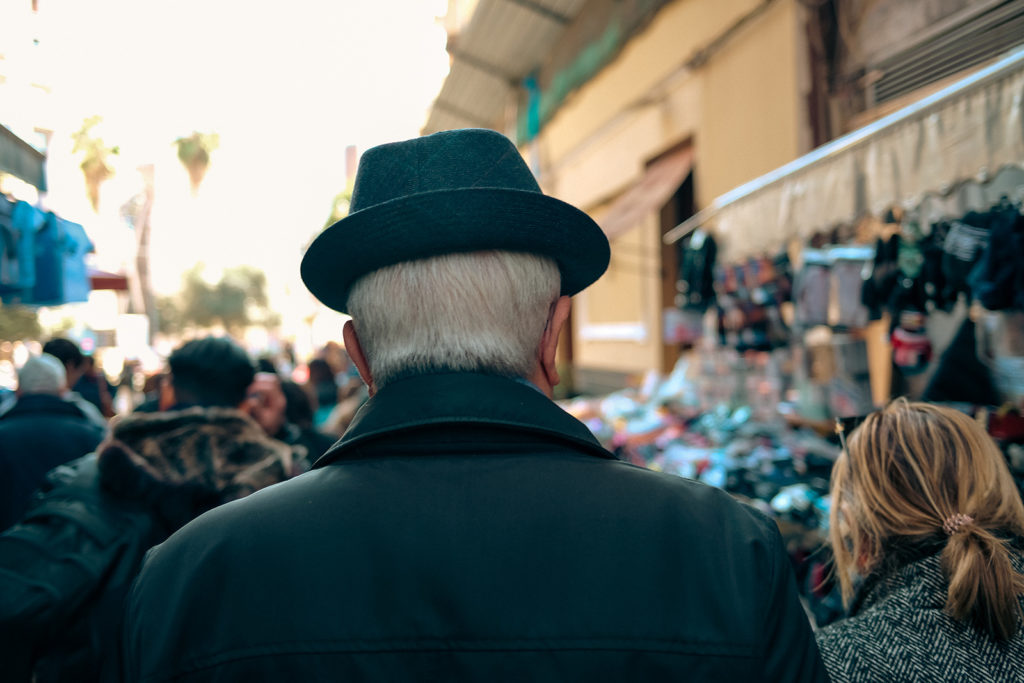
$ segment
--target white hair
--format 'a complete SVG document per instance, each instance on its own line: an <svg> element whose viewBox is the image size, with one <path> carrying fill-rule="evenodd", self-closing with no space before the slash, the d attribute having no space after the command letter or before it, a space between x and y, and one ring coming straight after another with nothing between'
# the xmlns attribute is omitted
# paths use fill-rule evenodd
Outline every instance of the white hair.
<svg viewBox="0 0 1024 683"><path fill-rule="evenodd" d="M18 389L21 394L45 394L60 395L67 387L67 381L65 368L62 362L54 356L46 353L29 358L18 372Z"/></svg>
<svg viewBox="0 0 1024 683"><path fill-rule="evenodd" d="M499 251L449 254L397 264L371 272L357 281L348 297L348 307L377 389L399 377L443 371L476 371L512 377L529 377L538 362L537 350L561 286L560 273L554 260L533 254Z"/></svg>

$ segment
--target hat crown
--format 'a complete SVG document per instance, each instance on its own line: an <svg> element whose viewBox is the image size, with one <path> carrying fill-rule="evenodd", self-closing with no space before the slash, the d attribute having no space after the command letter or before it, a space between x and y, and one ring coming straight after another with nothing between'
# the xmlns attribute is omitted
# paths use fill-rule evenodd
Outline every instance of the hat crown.
<svg viewBox="0 0 1024 683"><path fill-rule="evenodd" d="M487 129L465 129L439 132L428 136L373 147L365 152L359 164L350 207L352 213L393 200L430 192L479 188L501 188L541 193L540 188L516 147L503 135Z"/></svg>

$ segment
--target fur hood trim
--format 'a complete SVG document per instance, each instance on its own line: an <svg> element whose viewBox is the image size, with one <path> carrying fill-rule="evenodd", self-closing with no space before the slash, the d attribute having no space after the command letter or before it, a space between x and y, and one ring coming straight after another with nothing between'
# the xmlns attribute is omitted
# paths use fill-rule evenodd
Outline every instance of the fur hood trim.
<svg viewBox="0 0 1024 683"><path fill-rule="evenodd" d="M292 471L291 450L287 445L267 437L259 425L241 411L225 408L198 408L149 414L133 414L115 422L108 438L98 449L98 463L101 486L120 498L138 501L161 517L172 532L203 512L288 478Z"/></svg>

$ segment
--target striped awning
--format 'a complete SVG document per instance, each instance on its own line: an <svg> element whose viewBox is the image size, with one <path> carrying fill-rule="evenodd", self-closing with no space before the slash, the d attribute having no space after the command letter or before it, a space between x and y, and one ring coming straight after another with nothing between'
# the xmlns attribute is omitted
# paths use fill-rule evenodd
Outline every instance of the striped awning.
<svg viewBox="0 0 1024 683"><path fill-rule="evenodd" d="M710 205L666 234L665 242L673 243L703 224L713 225L724 261L778 251L791 239L806 240L816 233L852 221L866 214L879 215L890 207L916 208L929 196L949 196L967 181L986 182L1008 167L1024 168L1024 49L1018 48L995 62L921 100L827 144L779 168L714 199Z"/></svg>

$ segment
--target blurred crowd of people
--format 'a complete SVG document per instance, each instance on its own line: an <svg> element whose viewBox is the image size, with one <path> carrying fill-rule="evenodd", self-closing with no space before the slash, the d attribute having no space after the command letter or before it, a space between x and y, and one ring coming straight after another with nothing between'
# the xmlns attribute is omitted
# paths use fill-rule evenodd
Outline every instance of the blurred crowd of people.
<svg viewBox="0 0 1024 683"><path fill-rule="evenodd" d="M129 363L117 382L111 382L91 354L85 354L73 340L57 337L44 342L41 353L31 357L17 370L17 390L0 390L0 532L18 520L49 470L92 452L122 417L115 409L115 396L123 390L132 414L162 412L187 406L170 404L164 395L169 387L169 371L140 378L132 376L140 371ZM256 422L268 436L289 445L295 453L294 470L303 472L336 441L368 394L341 344L329 343L305 364L298 364L290 353L279 358L266 354L252 359L238 346L238 359L244 375L250 365L254 374L237 405L230 405ZM293 376L308 376L306 382L296 382ZM31 458L24 457L25 453L37 454Z"/></svg>
<svg viewBox="0 0 1024 683"><path fill-rule="evenodd" d="M0 397L0 533L0 572L7 575L0 597L0 655L5 680L90 680L117 670L116 651L95 644L116 642L121 618L113 606L121 603L145 551L191 520L211 508L306 471L333 445L368 394L341 345L329 344L301 367L292 358L252 357L237 343L227 337L205 337L184 343L169 355L164 371L137 383L129 366L117 386L68 338L51 338L17 370L18 387ZM113 398L120 389L130 393L133 410L117 415ZM52 572L51 559L59 555L75 569ZM55 539L55 524L65 525ZM308 376L301 384L293 376Z"/></svg>

